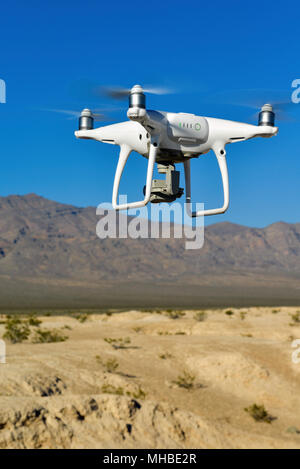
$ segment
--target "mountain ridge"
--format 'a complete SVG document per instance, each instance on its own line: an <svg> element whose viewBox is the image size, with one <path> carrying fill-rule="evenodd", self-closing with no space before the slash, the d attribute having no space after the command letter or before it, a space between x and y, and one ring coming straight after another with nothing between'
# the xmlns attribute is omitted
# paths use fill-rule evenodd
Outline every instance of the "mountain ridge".
<svg viewBox="0 0 300 469"><path fill-rule="evenodd" d="M228 222L216 223L205 228L205 240L203 248L197 251L185 249L185 239L99 239L96 234L96 226L99 220L95 207L78 207L53 201L32 193L23 196L15 195L0 197L0 306L22 304L22 297L29 304L42 303L44 298L62 298L64 289L73 288L72 295L85 298L86 303L100 304L105 296L113 304L128 301L145 301L145 305L171 301L176 297L176 304L190 303L190 296L200 303L207 300L207 291L213 304L215 295L217 303L220 294L243 301L247 298L252 301L257 295L263 299L264 289L269 302L277 298L288 303L300 300L300 223L291 224L281 221L262 228L249 227ZM116 299L113 289L117 284L120 298ZM70 293L66 293L65 304ZM111 287L111 301L108 295Z"/></svg>

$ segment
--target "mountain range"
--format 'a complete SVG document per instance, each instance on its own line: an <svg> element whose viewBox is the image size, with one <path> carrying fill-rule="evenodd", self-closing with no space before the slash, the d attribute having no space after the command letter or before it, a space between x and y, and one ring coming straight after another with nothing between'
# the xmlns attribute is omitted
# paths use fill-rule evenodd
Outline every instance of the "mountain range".
<svg viewBox="0 0 300 469"><path fill-rule="evenodd" d="M15 195L0 198L0 309L35 308L101 308L178 306L187 307L201 307L227 305L287 305L300 304L300 223L292 224L280 222L261 228L254 228L228 223L218 223L205 228L205 239L203 248L198 250L185 250L185 239L99 239L96 234L96 228L99 218L94 207L81 208L48 200L35 194L21 196Z"/></svg>

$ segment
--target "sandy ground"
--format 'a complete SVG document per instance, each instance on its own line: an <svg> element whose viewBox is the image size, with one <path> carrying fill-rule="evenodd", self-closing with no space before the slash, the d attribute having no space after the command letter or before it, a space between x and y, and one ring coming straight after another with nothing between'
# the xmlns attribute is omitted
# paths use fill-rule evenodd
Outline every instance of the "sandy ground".
<svg viewBox="0 0 300 469"><path fill-rule="evenodd" d="M133 311L111 315L90 315L83 324L73 317L63 316L41 317L43 329L58 329L70 337L65 342L57 343L33 344L30 340L21 344L7 344L7 364L0 364L0 448L300 448L300 364L292 363L292 341L300 337L300 325L290 317L300 309L291 307L269 308L232 309L233 315L226 314L224 309L207 311L203 322L195 320L196 311L184 311L184 316L173 320L165 311L157 313ZM244 409L254 404L264 406L274 420L270 423L256 421ZM178 385L178 377L185 372L194 377L192 390ZM132 341L122 349L116 349L104 338L128 338ZM107 361L114 358L119 367L112 372L107 372ZM0 338L4 331L3 323L0 327Z"/></svg>

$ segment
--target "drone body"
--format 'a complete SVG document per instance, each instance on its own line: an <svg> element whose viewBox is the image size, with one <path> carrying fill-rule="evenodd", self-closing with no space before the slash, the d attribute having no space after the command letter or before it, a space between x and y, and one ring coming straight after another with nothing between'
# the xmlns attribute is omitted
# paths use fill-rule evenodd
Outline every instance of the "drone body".
<svg viewBox="0 0 300 469"><path fill-rule="evenodd" d="M120 146L120 154L115 177L112 201L114 209L119 210L142 207L148 203L171 202L183 195L183 189L179 187L179 172L175 170L175 163L184 163L185 177L186 205L188 213L191 217L224 213L227 209L229 204L229 186L225 146L229 143L239 142L256 137L271 137L277 134L278 128L273 126L275 116L271 105L265 105L259 113L259 126L225 120L199 116L183 113L173 113L146 110L145 103L145 96L141 87L136 84L129 93L129 108L127 114L129 121L93 129L93 114L87 108L81 113L79 130L75 132L76 137L84 139L92 139L102 142ZM191 211L190 159L208 153L211 149L215 152L222 178L224 198L223 206L219 208L194 212ZM122 205L118 205L118 194L121 177L128 158L133 150L148 159L148 168L143 200ZM166 174L165 180L153 180L154 163L158 163L158 172Z"/></svg>

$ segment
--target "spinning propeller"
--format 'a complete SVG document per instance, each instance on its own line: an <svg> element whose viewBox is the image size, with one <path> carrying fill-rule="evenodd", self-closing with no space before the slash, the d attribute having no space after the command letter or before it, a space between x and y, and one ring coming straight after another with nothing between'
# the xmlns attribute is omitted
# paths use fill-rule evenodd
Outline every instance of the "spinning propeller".
<svg viewBox="0 0 300 469"><path fill-rule="evenodd" d="M132 91L132 88L127 88L108 86L106 87L100 87L98 88L101 93L111 98L119 100L123 100L124 99L130 95ZM171 94L173 90L166 88L162 88L151 86L147 86L143 87L139 85L135 85L140 87L141 91L141 92L146 93L158 95L162 95Z"/></svg>
<svg viewBox="0 0 300 469"><path fill-rule="evenodd" d="M295 110L295 104L292 102L291 97L286 91L280 90L256 89L241 89L218 93L218 94L213 97L219 102L226 104L260 110L251 115L251 119L257 119L262 111L272 111L276 116L276 120L281 121L293 121L294 119L289 112Z"/></svg>
<svg viewBox="0 0 300 469"><path fill-rule="evenodd" d="M86 116L88 112L89 117L93 118L94 120L98 122L103 121L108 121L110 120L107 114L104 113L105 109L97 109L93 110L85 109L82 111L69 110L55 109L47 109L47 111L59 113L69 116L68 119L77 119L81 117L84 112Z"/></svg>

